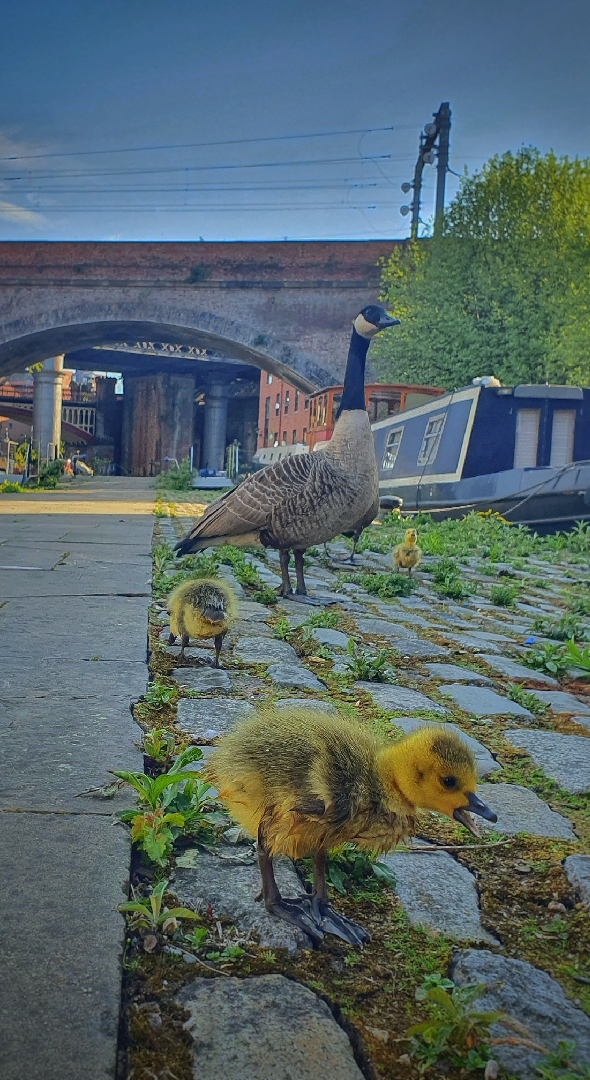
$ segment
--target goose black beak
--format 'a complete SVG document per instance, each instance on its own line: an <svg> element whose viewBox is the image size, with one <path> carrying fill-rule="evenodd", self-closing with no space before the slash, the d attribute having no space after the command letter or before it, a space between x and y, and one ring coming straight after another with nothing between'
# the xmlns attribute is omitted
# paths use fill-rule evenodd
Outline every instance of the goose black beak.
<svg viewBox="0 0 590 1080"><path fill-rule="evenodd" d="M401 324L399 319L389 315L386 311L379 317L378 330L380 330Z"/></svg>
<svg viewBox="0 0 590 1080"><path fill-rule="evenodd" d="M465 807L458 808L453 812L453 817L467 828L474 835L479 837L481 835L479 830L469 815L468 811L475 814L493 823L497 822L497 815L481 800L472 792L467 792L468 803Z"/></svg>

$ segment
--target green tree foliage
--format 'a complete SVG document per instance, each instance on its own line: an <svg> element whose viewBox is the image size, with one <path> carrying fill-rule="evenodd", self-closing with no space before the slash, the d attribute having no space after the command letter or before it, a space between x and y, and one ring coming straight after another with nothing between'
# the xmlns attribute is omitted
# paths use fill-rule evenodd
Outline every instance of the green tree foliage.
<svg viewBox="0 0 590 1080"><path fill-rule="evenodd" d="M549 382L588 385L590 378L590 159L570 160L528 148L492 158L478 174L463 177L458 194L448 208L441 226L432 238L398 246L383 269L382 299L403 320L399 330L376 340L371 358L383 379L433 384L451 388L468 384L474 376L494 374L507 384Z"/></svg>

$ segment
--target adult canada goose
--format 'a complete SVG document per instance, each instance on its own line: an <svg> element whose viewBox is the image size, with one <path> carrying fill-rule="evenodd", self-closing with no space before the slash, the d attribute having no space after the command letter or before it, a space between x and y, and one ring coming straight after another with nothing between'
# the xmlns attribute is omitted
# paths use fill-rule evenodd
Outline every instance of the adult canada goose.
<svg viewBox="0 0 590 1080"><path fill-rule="evenodd" d="M282 580L281 594L309 602L303 572L303 554L307 547L324 543L345 531L355 531L373 518L378 509L378 471L371 428L365 405L364 384L366 357L371 338L381 330L400 323L379 304L365 306L354 321L341 401L332 437L319 451L285 458L246 478L239 486L217 500L176 547L179 556L212 546L227 544L241 545L257 543L279 550ZM293 595L288 567L291 549L294 554L297 586Z"/></svg>

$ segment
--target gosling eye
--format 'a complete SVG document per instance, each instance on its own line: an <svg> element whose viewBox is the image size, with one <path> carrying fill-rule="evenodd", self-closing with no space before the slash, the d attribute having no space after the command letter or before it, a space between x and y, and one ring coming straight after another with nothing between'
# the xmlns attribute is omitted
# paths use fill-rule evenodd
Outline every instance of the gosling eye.
<svg viewBox="0 0 590 1080"><path fill-rule="evenodd" d="M453 789L457 786L458 782L457 778L453 775L449 775L442 778L442 782L445 787L449 789Z"/></svg>

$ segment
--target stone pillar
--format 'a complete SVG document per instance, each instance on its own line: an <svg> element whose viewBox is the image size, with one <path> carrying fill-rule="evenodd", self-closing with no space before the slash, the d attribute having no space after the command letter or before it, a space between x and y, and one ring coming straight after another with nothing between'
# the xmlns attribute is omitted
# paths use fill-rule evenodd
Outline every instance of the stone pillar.
<svg viewBox="0 0 590 1080"><path fill-rule="evenodd" d="M64 355L59 355L45 361L42 369L34 372L33 431L33 445L38 452L40 461L51 460L59 456L62 416L62 390Z"/></svg>
<svg viewBox="0 0 590 1080"><path fill-rule="evenodd" d="M205 394L205 408L203 446L201 454L201 466L218 470L223 470L225 466L225 456L227 425L228 398L229 394L228 386L219 379L208 384Z"/></svg>
<svg viewBox="0 0 590 1080"><path fill-rule="evenodd" d="M179 463L189 454L193 439L193 423L195 380L194 376L165 373L144 375L136 374L124 376L122 448L122 465L124 474L146 476L166 470L169 466L165 459L176 459Z"/></svg>

